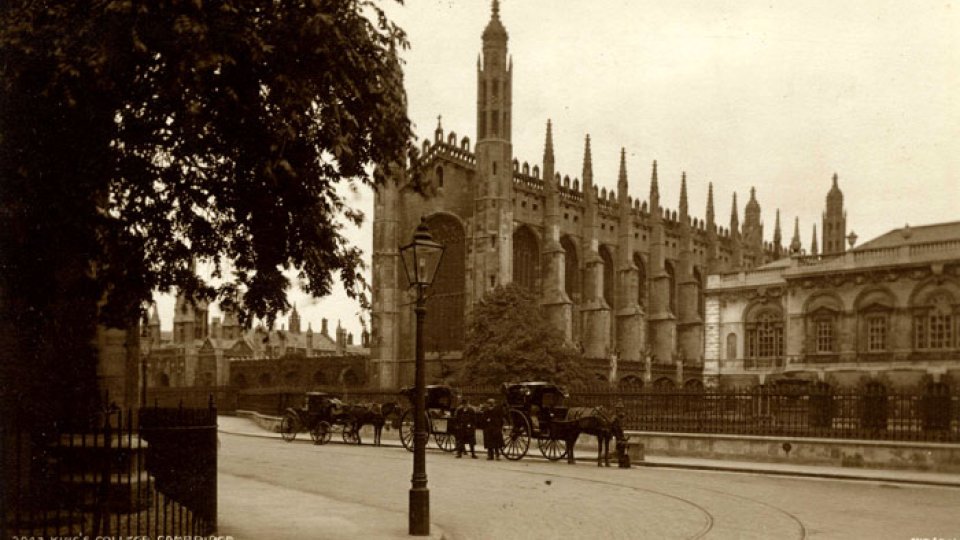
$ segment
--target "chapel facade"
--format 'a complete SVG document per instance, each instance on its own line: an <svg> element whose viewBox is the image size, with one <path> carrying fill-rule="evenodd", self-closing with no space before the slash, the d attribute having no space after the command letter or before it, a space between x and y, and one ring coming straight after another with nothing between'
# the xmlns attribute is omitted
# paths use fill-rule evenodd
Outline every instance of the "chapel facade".
<svg viewBox="0 0 960 540"><path fill-rule="evenodd" d="M546 120L543 159L532 164L513 155L512 129L515 119L512 96L513 63L508 54L508 34L500 18L499 2L494 1L491 18L482 35L482 49L476 65L476 141L437 126L433 139L422 141L422 190L415 189L405 172L390 174L375 196L371 354L373 385L389 389L413 381L414 317L398 247L409 242L417 225L424 218L433 236L447 247L428 302L425 341L429 378L440 378L459 362L471 306L495 286L514 282L537 294L547 316L572 344L579 346L598 380L614 373L617 381L638 384L699 385L703 370L704 288L708 274L760 266L783 256L778 216L772 242L765 242L760 205L752 188L741 225L735 194L728 228L718 223L710 184L703 218L694 215L687 197L686 174L678 174L682 194L675 210L661 199L656 161L651 164L646 201L632 195L623 149L617 179L594 178L589 134L585 136L580 178L556 171L551 122Z"/></svg>

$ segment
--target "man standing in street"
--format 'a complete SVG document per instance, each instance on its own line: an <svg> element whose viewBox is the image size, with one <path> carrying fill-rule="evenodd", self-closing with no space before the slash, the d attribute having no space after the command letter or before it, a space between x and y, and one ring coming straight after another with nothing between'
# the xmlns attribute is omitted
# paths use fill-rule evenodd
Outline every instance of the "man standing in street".
<svg viewBox="0 0 960 540"><path fill-rule="evenodd" d="M472 458L476 459L475 449L476 439L476 410L470 405L469 398L464 398L463 402L456 410L454 415L456 426L455 430L457 442L456 451L456 457L461 458L466 451L466 446L469 446L469 450Z"/></svg>
<svg viewBox="0 0 960 540"><path fill-rule="evenodd" d="M498 406L493 398L487 400L487 403L483 410L482 420L483 432L484 446L487 452L487 460L493 460L494 459L499 460L504 444L502 431L504 423L503 407Z"/></svg>

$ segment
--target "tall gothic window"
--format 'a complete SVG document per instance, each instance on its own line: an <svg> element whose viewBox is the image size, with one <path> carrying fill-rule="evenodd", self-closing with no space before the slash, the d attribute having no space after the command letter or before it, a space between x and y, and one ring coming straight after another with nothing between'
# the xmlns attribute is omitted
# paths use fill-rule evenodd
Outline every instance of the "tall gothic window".
<svg viewBox="0 0 960 540"><path fill-rule="evenodd" d="M914 340L915 348L931 350L946 349L956 347L957 339L954 327L956 319L950 297L945 294L940 294L930 298L925 306L918 310L914 316Z"/></svg>
<svg viewBox="0 0 960 540"><path fill-rule="evenodd" d="M424 332L425 347L431 351L462 350L464 336L465 284L465 248L463 227L456 218L443 214L437 214L427 218L427 224L434 239L444 245L444 253L433 284L427 292L427 311Z"/></svg>
<svg viewBox="0 0 960 540"><path fill-rule="evenodd" d="M783 355L783 323L782 314L777 310L764 310L746 324L747 336L747 358L757 358L778 357Z"/></svg>
<svg viewBox="0 0 960 540"><path fill-rule="evenodd" d="M563 236L560 241L561 246L564 250L564 258L565 262L564 269L564 283L565 291L570 299L575 303L579 303L580 297L580 280L579 263L575 246L572 240L567 236Z"/></svg>
<svg viewBox="0 0 960 540"><path fill-rule="evenodd" d="M699 268L700 267L694 267L693 272L693 278L696 283L696 296L698 300L697 312L701 320L705 320L705 298L703 294L704 285L703 281L703 277Z"/></svg>
<svg viewBox="0 0 960 540"><path fill-rule="evenodd" d="M633 257L633 261L638 270L638 303L642 306L647 306L647 282L646 269L642 258L639 253L634 253Z"/></svg>
<svg viewBox="0 0 960 540"><path fill-rule="evenodd" d="M665 268L668 278L668 304L670 312L676 315L677 314L676 299L676 274L674 268L673 263L669 261L665 261Z"/></svg>
<svg viewBox="0 0 960 540"><path fill-rule="evenodd" d="M599 249L599 253L603 263L603 295L609 307L613 308L615 304L614 294L615 288L615 273L613 263L613 257L608 247L602 244Z"/></svg>
<svg viewBox="0 0 960 540"><path fill-rule="evenodd" d="M540 262L540 253L538 241L534 233L528 227L522 226L515 231L513 239L513 282L526 288L535 295L539 294Z"/></svg>

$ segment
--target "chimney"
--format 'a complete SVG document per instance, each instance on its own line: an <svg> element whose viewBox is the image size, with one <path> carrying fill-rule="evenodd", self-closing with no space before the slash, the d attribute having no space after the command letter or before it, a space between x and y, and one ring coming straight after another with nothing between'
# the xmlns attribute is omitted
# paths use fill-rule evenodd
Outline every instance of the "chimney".
<svg viewBox="0 0 960 540"><path fill-rule="evenodd" d="M328 321L326 318L322 318L321 334L329 338L330 337L328 331Z"/></svg>

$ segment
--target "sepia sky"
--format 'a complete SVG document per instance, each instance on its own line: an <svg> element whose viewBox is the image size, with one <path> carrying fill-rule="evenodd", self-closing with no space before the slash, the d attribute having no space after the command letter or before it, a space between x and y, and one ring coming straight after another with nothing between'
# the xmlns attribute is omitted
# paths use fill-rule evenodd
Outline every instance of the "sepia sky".
<svg viewBox="0 0 960 540"><path fill-rule="evenodd" d="M703 219L708 182L713 182L718 223L729 225L731 197L736 191L741 222L751 186L756 188L767 240L772 239L776 209L780 209L785 245L792 238L794 217L799 217L802 243L808 250L815 222L818 229L832 173L837 172L846 203L848 230L856 231L860 244L895 227L960 220L960 5L950 2L836 1L772 1L502 0L500 17L509 34L508 48L513 60L513 147L518 160L541 165L546 120L553 119L557 171L572 178L581 174L584 135L590 133L595 181L600 187L615 188L620 147L626 147L631 196L648 199L651 161L658 160L662 205L677 209L681 173L686 170L692 215ZM431 137L440 114L444 129L475 140L476 65L481 34L490 17L490 2L482 0L407 0L404 7L388 5L388 12L407 32L412 48L403 55L410 116L419 137ZM340 292L320 301L294 294L302 320L319 329L321 317L338 320L360 340L359 307ZM372 196L363 193L350 199L368 213L365 225L349 235L369 254L372 242ZM172 299L163 297L159 303L164 330L171 326Z"/></svg>

